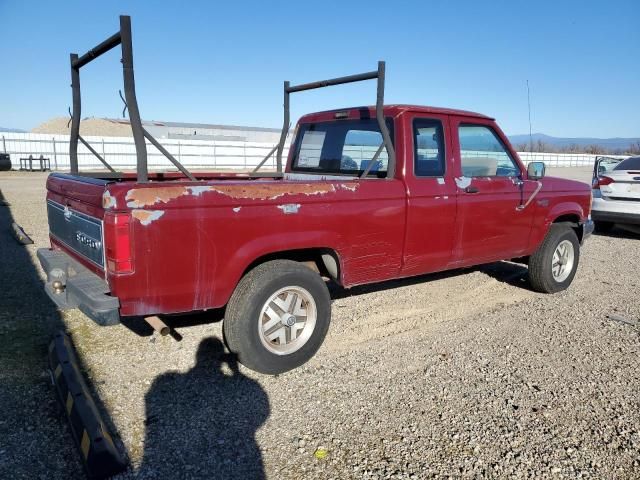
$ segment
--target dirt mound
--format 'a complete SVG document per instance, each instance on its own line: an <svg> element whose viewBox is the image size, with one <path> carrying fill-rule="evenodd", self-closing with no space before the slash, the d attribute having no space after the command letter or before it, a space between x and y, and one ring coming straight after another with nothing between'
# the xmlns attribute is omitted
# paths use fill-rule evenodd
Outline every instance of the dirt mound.
<svg viewBox="0 0 640 480"><path fill-rule="evenodd" d="M84 136L132 136L130 126L127 120L116 120L100 118L87 118L80 121L80 134ZM61 134L70 134L70 123L68 128L67 126L70 118L60 117L56 117L45 122L30 131L33 133Z"/></svg>

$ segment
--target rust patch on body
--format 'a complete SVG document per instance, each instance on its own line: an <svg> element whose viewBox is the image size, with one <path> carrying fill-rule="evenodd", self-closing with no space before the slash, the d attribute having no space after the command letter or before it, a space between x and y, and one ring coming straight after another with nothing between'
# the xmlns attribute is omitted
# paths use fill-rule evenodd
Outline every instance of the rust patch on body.
<svg viewBox="0 0 640 480"><path fill-rule="evenodd" d="M142 210L137 209L132 211L132 215L135 219L139 220L142 225L147 226L164 215L165 212L161 210L156 210L152 211Z"/></svg>
<svg viewBox="0 0 640 480"><path fill-rule="evenodd" d="M180 196L189 194L189 190L185 187L166 187L158 187L134 189L129 190L126 195L127 204L129 207L136 208L148 206L151 206L157 203L167 203Z"/></svg>
<svg viewBox="0 0 640 480"><path fill-rule="evenodd" d="M258 200L275 199L287 195L295 195L299 194L308 195L320 195L335 191L335 187L330 184L319 184L321 185L307 184L296 185L288 184L281 185L255 184L249 184L245 186L233 185L221 185L212 187L212 190L234 199L253 199Z"/></svg>
<svg viewBox="0 0 640 480"><path fill-rule="evenodd" d="M129 190L126 195L127 205L132 208L138 208L152 206L159 203L166 203L185 195L199 196L208 192L214 192L233 199L272 200L287 195L304 195L308 196L325 194L341 190L356 191L359 185L340 184L336 186L332 184L265 184L249 183L245 185L206 185L179 187L157 187L134 189Z"/></svg>

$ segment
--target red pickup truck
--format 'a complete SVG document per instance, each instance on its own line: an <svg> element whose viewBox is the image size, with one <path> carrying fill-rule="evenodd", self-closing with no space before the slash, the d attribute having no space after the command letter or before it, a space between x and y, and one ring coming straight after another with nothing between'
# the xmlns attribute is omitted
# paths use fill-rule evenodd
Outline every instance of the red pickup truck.
<svg viewBox="0 0 640 480"><path fill-rule="evenodd" d="M72 174L53 173L46 182L51 248L39 250L38 256L48 278L45 289L60 308L78 308L99 323L107 326L119 322L121 317L180 313L226 307L223 329L227 345L247 367L272 375L300 366L317 352L329 328L331 305L327 280L347 287L515 258L527 259L531 288L541 292L557 292L568 287L577 271L580 245L594 228L590 218L591 190L587 184L545 176L543 163L524 165L492 118L467 111L417 106L383 104L384 63L374 72L296 86L285 83L285 117L282 140L272 151L281 158L289 122L289 93L373 78L378 80L377 106L340 109L307 115L299 120L284 169L273 173L191 173L180 165L179 172L149 174L139 156L138 173L81 174L72 154ZM136 110L134 92L128 91L127 100L135 136ZM74 122L79 119L79 94L74 96ZM126 44L125 26L120 31L120 41Z"/></svg>

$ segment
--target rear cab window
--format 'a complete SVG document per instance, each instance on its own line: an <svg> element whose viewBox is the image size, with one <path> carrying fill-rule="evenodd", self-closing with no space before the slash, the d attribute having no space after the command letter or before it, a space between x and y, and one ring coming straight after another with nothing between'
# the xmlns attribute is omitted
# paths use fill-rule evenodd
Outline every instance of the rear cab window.
<svg viewBox="0 0 640 480"><path fill-rule="evenodd" d="M297 172L359 176L368 168L378 149L382 146L381 152L369 169L368 177L386 178L388 163L388 155L386 149L383 145L383 138L376 119L359 119L357 120L341 120L300 124L294 147L294 152L291 171ZM393 143L394 136L392 119L387 119L387 125Z"/></svg>

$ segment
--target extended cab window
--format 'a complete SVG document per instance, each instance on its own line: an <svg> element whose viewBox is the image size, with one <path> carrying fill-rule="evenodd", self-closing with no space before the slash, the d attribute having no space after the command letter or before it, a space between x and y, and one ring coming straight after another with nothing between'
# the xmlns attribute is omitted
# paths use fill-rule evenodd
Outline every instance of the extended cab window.
<svg viewBox="0 0 640 480"><path fill-rule="evenodd" d="M414 154L415 176L443 176L445 171L445 161L444 138L442 125L440 121L431 119L415 119L413 123L414 139Z"/></svg>
<svg viewBox="0 0 640 480"><path fill-rule="evenodd" d="M292 169L294 171L317 173L360 175L366 170L379 147L384 143L377 121L373 119L361 119L359 120L341 120L324 122L300 124L296 141ZM388 156L385 147L369 170L369 176L385 177L388 163ZM393 138L393 123L388 119L387 124L392 140Z"/></svg>
<svg viewBox="0 0 640 480"><path fill-rule="evenodd" d="M459 126L459 139L461 154L462 175L469 177L477 177L500 176L511 177L520 175L520 170L497 135L489 127L478 125L464 125Z"/></svg>

